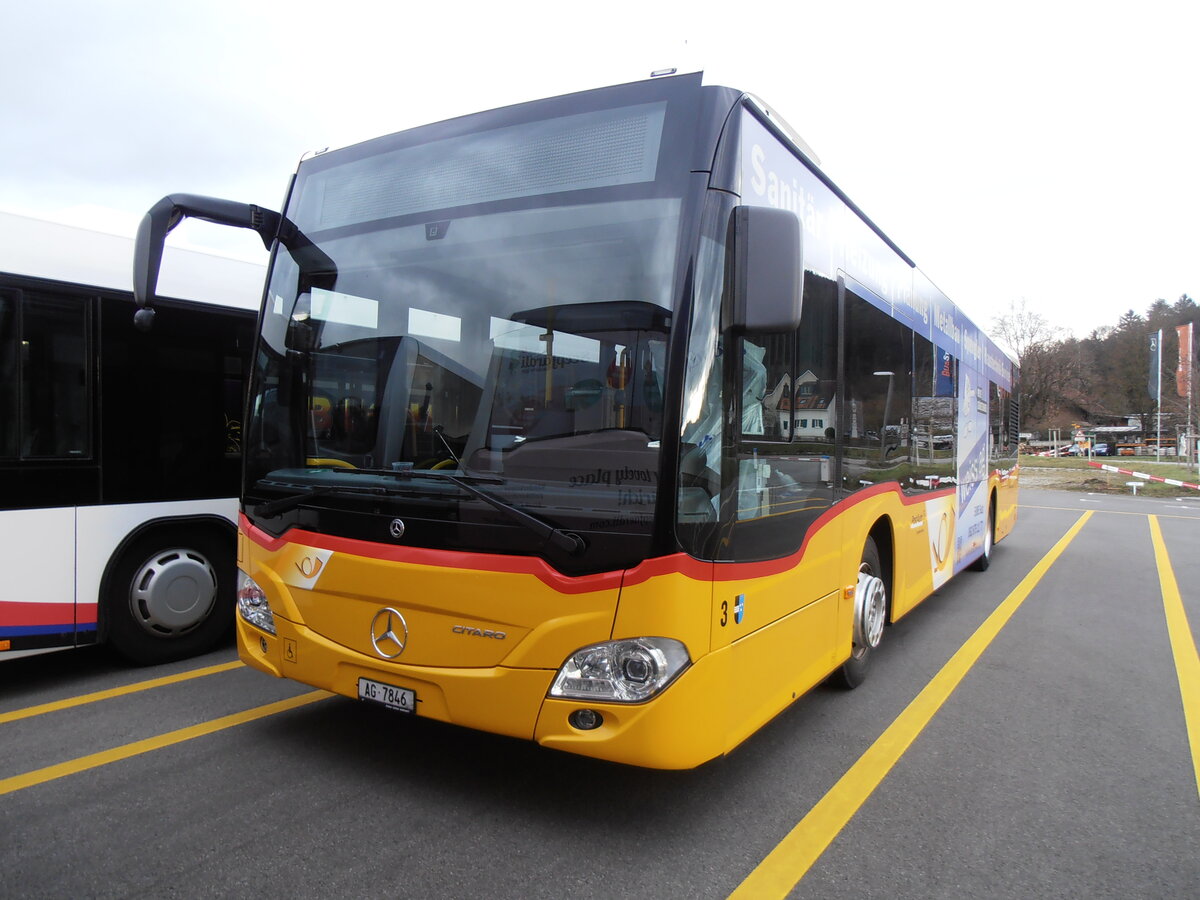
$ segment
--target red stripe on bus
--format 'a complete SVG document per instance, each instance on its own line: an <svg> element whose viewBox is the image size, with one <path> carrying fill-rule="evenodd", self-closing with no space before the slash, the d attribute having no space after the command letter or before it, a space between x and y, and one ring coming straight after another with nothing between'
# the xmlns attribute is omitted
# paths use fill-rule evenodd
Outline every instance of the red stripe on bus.
<svg viewBox="0 0 1200 900"><path fill-rule="evenodd" d="M275 538L253 525L243 513L238 516L242 531L253 542L271 552L276 552L291 542L376 560L476 571L531 575L563 594L586 593L642 583L656 577L677 573L697 581L713 579L720 581L745 580L778 574L797 567L815 533L856 504L890 493L895 494L903 505L912 506L955 493L954 486L909 496L892 482L862 490L821 514L808 529L803 542L796 552L776 559L752 562L716 562L701 560L681 553L645 560L629 570L619 570L583 576L562 575L538 557L533 557L426 548L392 547L369 541L321 534L300 529L290 529L283 537Z"/></svg>
<svg viewBox="0 0 1200 900"><path fill-rule="evenodd" d="M845 501L829 508L816 519L809 528L799 549L794 553L781 558L756 562L736 563L717 563L715 581L745 580L776 575L794 568L799 565L813 536L832 521L844 514L853 506L879 496L894 493L905 507L922 504L932 499L953 494L957 488L952 487L915 495L905 495L897 483L885 483L861 490L852 495Z"/></svg>
<svg viewBox="0 0 1200 900"><path fill-rule="evenodd" d="M620 587L622 571L575 577L562 575L539 558L463 551L404 547L392 547L369 541L325 535L300 529L290 529L284 537L274 538L251 524L243 513L239 517L243 534L265 549L274 552L293 542L309 546L378 560L463 570L532 575L563 594L583 593Z"/></svg>
<svg viewBox="0 0 1200 900"><path fill-rule="evenodd" d="M95 625L97 621L97 603L81 604L54 602L0 601L0 626L37 626L60 625L71 628L81 625Z"/></svg>

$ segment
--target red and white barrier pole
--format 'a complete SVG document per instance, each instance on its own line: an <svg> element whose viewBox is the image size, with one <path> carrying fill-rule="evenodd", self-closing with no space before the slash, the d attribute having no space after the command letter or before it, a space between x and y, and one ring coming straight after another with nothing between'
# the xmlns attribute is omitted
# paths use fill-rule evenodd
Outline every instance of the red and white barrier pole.
<svg viewBox="0 0 1200 900"><path fill-rule="evenodd" d="M1131 476L1147 480L1168 484L1173 486L1191 488L1191 489L1200 490L1200 484L1195 484L1133 471L1112 466L1088 461L1087 466L1101 469L1107 471Z"/></svg>

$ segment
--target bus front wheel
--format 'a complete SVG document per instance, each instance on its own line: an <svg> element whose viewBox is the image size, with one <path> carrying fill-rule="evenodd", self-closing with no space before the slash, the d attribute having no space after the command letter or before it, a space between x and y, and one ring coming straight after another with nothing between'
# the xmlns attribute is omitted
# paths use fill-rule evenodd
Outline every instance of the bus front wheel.
<svg viewBox="0 0 1200 900"><path fill-rule="evenodd" d="M868 537L863 552L856 585L855 599L854 629L851 656L835 674L835 680L848 689L855 688L865 680L870 657L881 641L887 613L887 588L882 576L883 572L877 547L873 538Z"/></svg>
<svg viewBox="0 0 1200 900"><path fill-rule="evenodd" d="M138 538L119 558L109 580L105 605L108 641L119 654L137 664L154 664L185 658L214 648L231 629L234 588L234 542L211 529L176 527L154 530Z"/></svg>

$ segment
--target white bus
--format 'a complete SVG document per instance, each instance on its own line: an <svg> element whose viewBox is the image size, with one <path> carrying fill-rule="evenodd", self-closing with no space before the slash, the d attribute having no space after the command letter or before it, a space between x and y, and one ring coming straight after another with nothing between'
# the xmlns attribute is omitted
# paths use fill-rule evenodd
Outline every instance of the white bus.
<svg viewBox="0 0 1200 900"><path fill-rule="evenodd" d="M0 589L0 659L52 649L106 642L135 663L153 663L203 652L231 633L236 543L235 521L244 390L264 274L262 265L174 248L163 294L173 299L161 305L151 336L134 328L131 293L133 239L0 212L0 541L5 559Z"/></svg>

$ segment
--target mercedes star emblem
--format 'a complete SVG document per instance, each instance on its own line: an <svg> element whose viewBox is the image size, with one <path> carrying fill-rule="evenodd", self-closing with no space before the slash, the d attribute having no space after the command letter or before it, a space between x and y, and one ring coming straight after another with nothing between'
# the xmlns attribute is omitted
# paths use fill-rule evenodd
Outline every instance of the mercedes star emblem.
<svg viewBox="0 0 1200 900"><path fill-rule="evenodd" d="M372 621L370 631L371 642L378 655L385 659L395 659L403 653L408 639L408 631L406 621L400 612L392 608L383 608L376 613Z"/></svg>
<svg viewBox="0 0 1200 900"><path fill-rule="evenodd" d="M389 529L391 536L395 539L400 539L403 535L405 531L405 524L400 518L394 518L389 525Z"/></svg>

